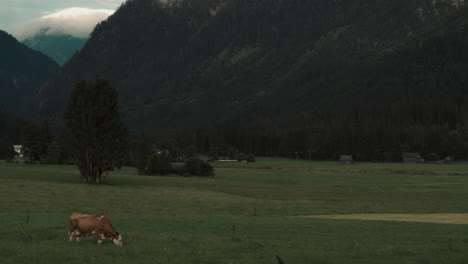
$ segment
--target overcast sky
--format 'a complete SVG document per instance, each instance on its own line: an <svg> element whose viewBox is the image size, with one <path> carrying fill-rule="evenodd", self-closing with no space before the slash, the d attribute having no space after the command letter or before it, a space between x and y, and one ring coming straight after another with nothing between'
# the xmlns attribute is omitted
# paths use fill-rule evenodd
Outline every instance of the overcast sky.
<svg viewBox="0 0 468 264"><path fill-rule="evenodd" d="M74 7L78 7L90 9L98 9L115 10L126 0L0 0L0 29L5 30L15 35L18 28L23 27L26 25L31 25L33 21L36 25L38 20L42 17L56 13L62 10ZM97 19L102 19L102 12L98 12ZM89 9L87 12L88 17L85 19L89 20Z"/></svg>

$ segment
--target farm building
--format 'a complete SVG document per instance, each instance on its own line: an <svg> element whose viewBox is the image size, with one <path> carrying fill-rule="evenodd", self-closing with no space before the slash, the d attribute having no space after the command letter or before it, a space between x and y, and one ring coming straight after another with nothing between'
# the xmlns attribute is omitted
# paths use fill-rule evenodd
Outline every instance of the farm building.
<svg viewBox="0 0 468 264"><path fill-rule="evenodd" d="M22 157L23 157L23 146L21 145L13 145L15 151L17 156Z"/></svg>
<svg viewBox="0 0 468 264"><path fill-rule="evenodd" d="M438 164L451 164L455 162L455 159L451 156L447 156L445 159L437 161Z"/></svg>
<svg viewBox="0 0 468 264"><path fill-rule="evenodd" d="M419 153L415 153L405 152L407 153L403 153L403 162L406 163L412 163L417 164L426 162L424 160Z"/></svg>
<svg viewBox="0 0 468 264"><path fill-rule="evenodd" d="M341 155L340 158L340 162L345 165L352 165L353 163L353 157L350 155Z"/></svg>

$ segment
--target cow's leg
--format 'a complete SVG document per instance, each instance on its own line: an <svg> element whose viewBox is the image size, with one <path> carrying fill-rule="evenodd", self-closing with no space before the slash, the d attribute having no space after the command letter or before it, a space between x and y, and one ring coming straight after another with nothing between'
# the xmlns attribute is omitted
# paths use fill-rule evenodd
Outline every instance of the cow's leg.
<svg viewBox="0 0 468 264"><path fill-rule="evenodd" d="M75 220L71 220L70 218L69 227L69 241L71 242L73 241L73 237L75 234L77 241L79 241L78 235L80 234L78 230L77 221Z"/></svg>
<svg viewBox="0 0 468 264"><path fill-rule="evenodd" d="M78 230L75 230L74 233L75 237L77 242L80 242L80 238L81 234Z"/></svg>
<svg viewBox="0 0 468 264"><path fill-rule="evenodd" d="M102 234L98 232L97 231L96 235L98 243L99 244L101 244L103 239L105 239L105 236Z"/></svg>
<svg viewBox="0 0 468 264"><path fill-rule="evenodd" d="M69 242L72 242L73 238L73 232L69 230L68 234L69 240Z"/></svg>

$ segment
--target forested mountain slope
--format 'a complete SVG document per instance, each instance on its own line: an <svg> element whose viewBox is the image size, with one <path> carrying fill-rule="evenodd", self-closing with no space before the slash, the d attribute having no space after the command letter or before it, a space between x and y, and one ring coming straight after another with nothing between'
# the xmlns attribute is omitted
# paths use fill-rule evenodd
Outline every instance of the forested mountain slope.
<svg viewBox="0 0 468 264"><path fill-rule="evenodd" d="M0 107L0 144L6 142L13 144L21 144L23 135L23 129L27 124L25 121L12 115L12 114L8 112L4 109Z"/></svg>
<svg viewBox="0 0 468 264"><path fill-rule="evenodd" d="M80 79L108 78L118 90L125 118L131 129L151 132L200 127L218 123L247 124L267 122L288 126L321 127L326 123L356 120L364 122L375 120L390 125L417 124L455 127L465 119L467 63L467 29L468 15L461 0L394 0L390 1L370 0L351 1L345 0L181 0L177 1L133 0L127 2L112 16L97 26L82 50L71 59L58 76L50 80L41 89L38 104L41 116L59 124L70 91Z"/></svg>
<svg viewBox="0 0 468 264"><path fill-rule="evenodd" d="M59 67L53 60L46 56L25 46L17 41L14 37L5 32L0 30L0 104L13 113L25 116L29 115L27 109L32 101L33 97L37 95L37 91L42 84L54 74L58 71Z"/></svg>

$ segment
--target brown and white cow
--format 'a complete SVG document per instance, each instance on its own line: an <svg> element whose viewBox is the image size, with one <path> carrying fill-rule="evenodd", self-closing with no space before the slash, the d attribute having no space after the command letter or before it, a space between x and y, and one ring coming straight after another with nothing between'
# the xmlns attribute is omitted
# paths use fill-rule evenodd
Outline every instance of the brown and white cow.
<svg viewBox="0 0 468 264"><path fill-rule="evenodd" d="M70 243L73 239L74 234L78 243L81 235L96 235L99 244L101 244L103 239L110 239L115 245L122 246L122 238L121 234L114 229L110 222L106 217L102 215L86 214L72 213L69 218L69 239Z"/></svg>

